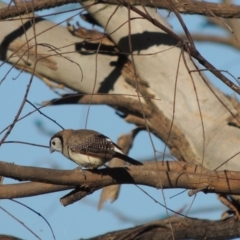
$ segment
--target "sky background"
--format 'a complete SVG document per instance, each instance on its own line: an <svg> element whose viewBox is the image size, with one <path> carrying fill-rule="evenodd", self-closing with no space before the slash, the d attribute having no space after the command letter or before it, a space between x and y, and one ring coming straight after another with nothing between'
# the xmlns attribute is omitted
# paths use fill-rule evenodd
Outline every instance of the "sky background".
<svg viewBox="0 0 240 240"><path fill-rule="evenodd" d="M111 231L129 228L139 224L166 217L166 210L134 186L123 185L118 200L112 204L106 203L101 211L96 210L101 191L98 191L76 203L65 207L61 205L59 199L69 191L21 199L16 199L32 208L46 218L53 229L55 235L58 240L85 238L96 236ZM58 153L50 154L49 149L19 144L3 144L0 149L0 160L22 165L66 169L72 169L77 166ZM187 210L190 208L188 216L211 219L219 219L226 208L218 201L216 195L199 193L196 197L188 197L187 191L175 197L169 198L183 190L164 190L167 206L177 212L183 208ZM30 78L30 74L23 73L19 76L19 70L12 69L0 87L0 108L1 114L0 131L12 122L20 105ZM51 135L60 130L58 126L38 113L34 113L16 124L7 140L31 142L48 146ZM135 126L128 124L118 117L113 109L105 106L91 106L88 122L88 128L96 130L108 136L116 142L119 135L130 132ZM236 77L240 76L239 69L240 55L236 49L214 43L195 43L198 49L202 55L218 69L228 70ZM87 106L75 105L61 106L49 107L42 109L45 114L55 120L65 128L71 128L75 129L84 128L86 120ZM0 206L19 219L42 239L53 239L49 228L42 218L20 205L9 200L0 200ZM0 209L0 233L13 235L25 239L36 239L33 235L19 223ZM128 155L139 160L152 159L154 152L147 133L141 132L134 141L134 146ZM208 26L202 16L182 16L191 33L217 34L221 36L227 35L224 30ZM41 81L35 77L28 98L33 104L40 104L44 101L58 97ZM162 190L141 186L149 194L163 204ZM211 74L207 74L211 81L219 88L226 93L234 95L234 93ZM38 15L42 16L50 13L54 13L77 7L77 5L73 4L51 10L38 12ZM75 14L71 13L46 17L52 21L58 23ZM172 14L167 19L176 32L181 32L181 28ZM0 66L1 76L5 75L12 65L5 64ZM33 107L26 103L21 116L33 110ZM156 149L163 149L163 144L153 136ZM13 183L13 180L7 179L3 183ZM166 18L168 13L164 11L160 11ZM44 133L41 129L47 130ZM85 26L91 27L80 22ZM80 21L79 17L75 19Z"/></svg>

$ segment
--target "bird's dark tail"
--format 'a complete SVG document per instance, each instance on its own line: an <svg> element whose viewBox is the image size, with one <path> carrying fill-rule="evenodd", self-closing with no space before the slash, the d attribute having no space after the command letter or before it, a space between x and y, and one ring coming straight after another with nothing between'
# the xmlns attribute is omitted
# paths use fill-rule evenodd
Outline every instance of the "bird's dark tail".
<svg viewBox="0 0 240 240"><path fill-rule="evenodd" d="M122 154L118 152L115 152L115 156L113 157L116 157L125 161L133 165L142 165L144 164L126 155Z"/></svg>

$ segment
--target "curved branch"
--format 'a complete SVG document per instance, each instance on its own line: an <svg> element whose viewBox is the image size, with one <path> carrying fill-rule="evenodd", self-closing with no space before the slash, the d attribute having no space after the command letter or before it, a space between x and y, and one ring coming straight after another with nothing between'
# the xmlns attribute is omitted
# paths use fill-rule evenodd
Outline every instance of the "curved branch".
<svg viewBox="0 0 240 240"><path fill-rule="evenodd" d="M142 103L143 107L140 106L139 101L129 98L125 95L107 94L88 94L90 95L82 94L66 94L61 97L61 98L48 101L42 103L42 105L49 105L74 104L92 104L90 105L99 104L105 104L123 112L129 112L134 114L138 116L142 116L143 114L148 117L152 114L151 110L147 105L143 104Z"/></svg>

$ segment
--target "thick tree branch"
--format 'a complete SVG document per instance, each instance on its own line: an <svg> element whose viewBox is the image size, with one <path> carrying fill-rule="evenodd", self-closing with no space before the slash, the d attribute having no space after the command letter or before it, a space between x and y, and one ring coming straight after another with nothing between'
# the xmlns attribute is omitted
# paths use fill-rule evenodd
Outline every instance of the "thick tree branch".
<svg viewBox="0 0 240 240"><path fill-rule="evenodd" d="M28 197L40 195L50 193L67 190L72 189L76 188L75 187L74 185L58 185L45 183L33 182L27 182L25 183L11 184L1 185L0 187L2 195L0 194L3 200L4 199L9 199L18 197Z"/></svg>
<svg viewBox="0 0 240 240"><path fill-rule="evenodd" d="M172 239L174 233L174 239L219 239L217 240L226 239L231 239L240 236L240 222L233 219L228 219L224 221L220 221L200 220L196 219L175 217L171 217L166 219L152 222L139 226L123 230L112 232L107 233L103 235L92 238L90 240L117 239L139 239L144 240L155 239L162 240L168 239Z"/></svg>
<svg viewBox="0 0 240 240"><path fill-rule="evenodd" d="M175 8L179 13L190 14L196 14L213 17L232 18L239 18L240 16L240 6L235 5L223 4L216 3L204 2L190 0L180 0L176 1L171 1ZM165 9L171 11L172 11L172 7L170 3L169 4L170 0L158 0L154 1L144 0L143 1L139 0L128 0L130 1L125 1L133 5L141 5L156 8ZM117 4L118 0L99 0L99 2L106 3Z"/></svg>
<svg viewBox="0 0 240 240"><path fill-rule="evenodd" d="M155 221L145 224L131 228L117 231L109 232L105 234L91 238L91 240L105 240L112 239L110 240L127 239L125 240L132 239L146 240L153 239L163 240L168 239L172 239L174 233L174 239L215 239L222 240L235 238L240 236L240 222L236 221L232 218L227 219L223 221L221 220L218 221L204 220L176 217L171 217L161 220ZM0 235L0 240L16 240L20 238L4 235Z"/></svg>
<svg viewBox="0 0 240 240"><path fill-rule="evenodd" d="M40 1L33 1L35 2L29 1L24 1L26 2L19 1L17 2L17 6L10 6L0 9L0 19L2 20L4 19L16 17L20 15L26 14L37 11L51 8L60 6L71 3L79 3L79 1L77 0L56 0L50 1L46 0L42 0Z"/></svg>
<svg viewBox="0 0 240 240"><path fill-rule="evenodd" d="M13 236L0 234L0 240L20 240L20 238L19 237L15 237ZM23 239L21 238L21 240L25 240Z"/></svg>
<svg viewBox="0 0 240 240"><path fill-rule="evenodd" d="M240 179L239 172L227 171L215 172L211 171L207 171L195 165L191 165L179 162L160 162L153 162L145 163L143 167L129 166L125 168L113 168L101 169L94 171L86 170L86 179L84 176L79 170L57 170L42 168L20 166L4 162L0 162L0 175L22 181L27 180L46 183L50 184L78 186L77 189L81 193L83 197L95 191L107 186L118 184L137 184L149 186L159 189L176 188L199 189L204 189L204 192L220 193L225 194L233 194L240 195L240 188L239 190ZM26 197L14 191L10 197L10 191L6 192L8 187L12 187L11 183L10 185L6 185L0 186L0 198L9 198ZM62 190L46 184L42 186L47 189L41 191L46 193L51 192L51 188L55 191ZM25 183L25 189L29 188L29 183ZM21 184L22 194L24 191L24 185ZM34 194L32 189L31 196L35 195ZM38 188L42 188L38 184Z"/></svg>
<svg viewBox="0 0 240 240"><path fill-rule="evenodd" d="M214 3L202 2L198 2L186 0L179 0L177 1L172 1L175 7L180 13L189 14L197 14L201 15L214 17L215 16L223 18L240 18L240 6L234 5ZM36 11L53 8L54 7L60 6L71 3L80 3L76 0L54 0L52 1L42 0L40 1L35 1L33 4L31 1L21 2L17 3L17 7L15 6L11 6L4 8L0 10L0 20L15 17L24 14L30 13ZM135 5L142 5L155 8L166 9L172 12L172 8L168 0L156 0L152 1L146 0L140 1L142 0L129 0L128 3ZM101 0L97 2L111 4L118 4L118 0ZM87 2L87 0L83 0L82 2Z"/></svg>

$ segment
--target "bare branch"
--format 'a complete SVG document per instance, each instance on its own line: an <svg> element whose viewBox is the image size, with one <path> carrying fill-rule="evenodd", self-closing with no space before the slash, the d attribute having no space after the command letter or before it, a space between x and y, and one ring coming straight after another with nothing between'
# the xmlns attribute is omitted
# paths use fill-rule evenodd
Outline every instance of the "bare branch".
<svg viewBox="0 0 240 240"><path fill-rule="evenodd" d="M196 219L175 217L171 217L166 219L152 222L146 224L131 228L123 230L112 232L107 233L103 235L92 238L90 240L117 239L140 239L144 240L151 239L160 239L158 240L172 239L172 232L170 228L170 223L173 229L174 239L219 239L231 239L239 236L240 226L240 222L233 219L228 219L225 221L220 221L200 220Z"/></svg>
<svg viewBox="0 0 240 240"><path fill-rule="evenodd" d="M225 37L210 35L194 34L190 35L192 36L193 40L203 42L209 42L218 43L226 45L231 46L239 50L240 46L239 45L234 38L229 36L230 37ZM180 37L185 38L185 36L180 34L179 35Z"/></svg>
<svg viewBox="0 0 240 240"><path fill-rule="evenodd" d="M225 18L240 18L240 6L234 5L216 3L200 2L198 1L180 0L177 1L172 1L175 7L180 13L189 14L196 14L213 17L214 16ZM60 6L71 3L80 3L76 0L57 0L51 1L43 0L41 1L37 1L33 3L28 1L18 3L17 7L13 6L9 6L0 10L0 19L5 19L18 16L22 14L30 13L34 11L37 11L45 9L49 9L55 7ZM172 11L171 7L168 0L156 0L152 1L148 0L129 0L128 3L135 5L142 5L155 8L166 9ZM115 0L99 0L98 3L114 4L117 5L119 1ZM84 0L81 2L86 2L89 0Z"/></svg>
<svg viewBox="0 0 240 240"><path fill-rule="evenodd" d="M236 5L223 4L195 1L183 0L180 0L176 1L171 1L174 6L179 13L192 14L196 14L214 17L215 16L225 18L239 18L240 16L240 6ZM125 2L132 4L133 5L141 5L155 8L166 9L170 11L172 11L172 9L171 5L168 0L153 0L155 1L146 0L140 1L142 0L130 0ZM101 0L98 2L106 3L117 4L118 0Z"/></svg>
<svg viewBox="0 0 240 240"><path fill-rule="evenodd" d="M75 187L74 185L59 185L43 183L33 182L26 182L28 183L11 184L1 185L0 187L1 191L1 195L2 199L8 199L15 198L28 197L40 195L50 193L67 190L72 189L76 188Z"/></svg>
<svg viewBox="0 0 240 240"><path fill-rule="evenodd" d="M50 1L46 0L43 0L35 2L29 1L22 2L17 2L17 7L15 6L9 6L1 9L0 12L0 18L1 20L14 17L25 14L30 13L34 11L37 11L51 8L60 6L71 3L79 3L79 1L77 0L58 0Z"/></svg>
<svg viewBox="0 0 240 240"><path fill-rule="evenodd" d="M15 237L13 236L0 234L0 240L19 240L20 238L19 237ZM22 237L21 240L24 240Z"/></svg>
<svg viewBox="0 0 240 240"><path fill-rule="evenodd" d="M91 105L98 104L106 104L124 112L130 112L137 115L138 116L142 116L143 111L137 100L133 100L132 98L128 98L124 95L106 94L96 94L92 95L80 94L69 94L63 96L59 99L54 99L50 101L42 103L44 104L42 105L50 105L71 104L87 104L91 103ZM144 113L147 117L151 115L151 111L148 107L144 105Z"/></svg>
<svg viewBox="0 0 240 240"><path fill-rule="evenodd" d="M137 184L149 186L159 189L176 188L199 189L205 189L204 192L209 193L216 193L240 195L240 191L239 187L240 179L239 172L229 171L218 171L220 172L207 171L196 165L191 165L179 162L153 162L145 163L143 167L129 166L125 168L110 168L94 170L85 170L86 176L86 180L83 174L78 170L57 170L42 168L20 166L4 162L0 162L0 175L20 180L20 181L29 180L39 182L61 185L68 185L69 189L73 187L73 185L78 186L77 191L84 197L89 194L104 187L117 184ZM15 191L5 190L11 187L19 188L14 184L0 186L0 198L13 198L24 197ZM22 189L22 194L29 186L29 182L21 185ZM45 189L45 193L51 192L51 185ZM59 191L63 186L58 187L53 191ZM161 177L161 185L158 177L160 173ZM34 196L34 190L32 190L31 195ZM8 196L11 192L12 196Z"/></svg>

